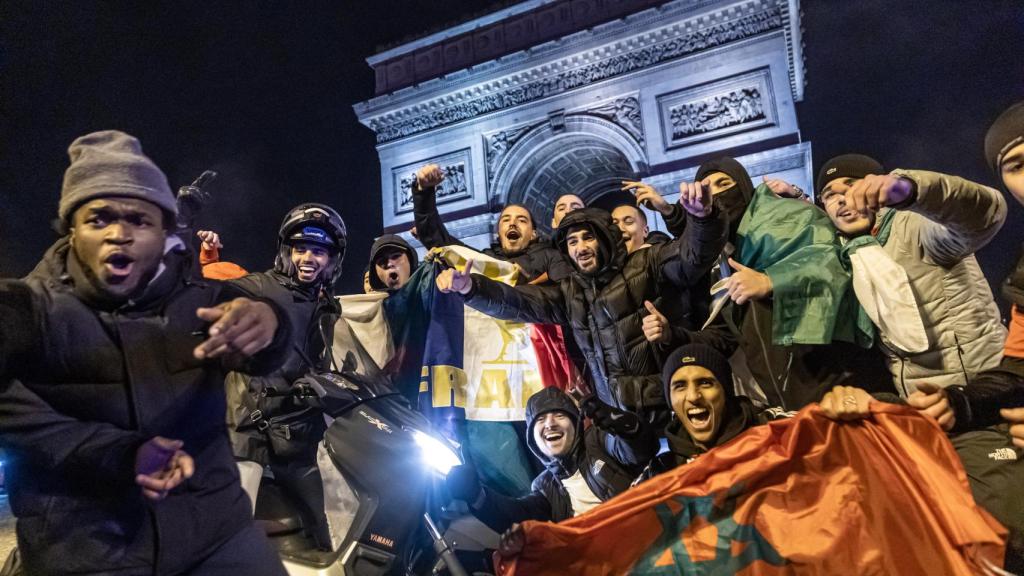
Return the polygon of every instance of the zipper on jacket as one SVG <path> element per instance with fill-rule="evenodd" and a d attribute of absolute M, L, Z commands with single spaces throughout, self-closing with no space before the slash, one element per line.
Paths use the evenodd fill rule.
<path fill-rule="evenodd" d="M 125 391 L 128 397 L 129 415 L 129 425 L 132 430 L 140 430 L 139 413 L 131 378 L 128 358 L 126 354 L 124 339 L 120 329 L 120 316 L 116 310 L 110 312 L 112 325 L 117 338 L 119 348 L 120 348 L 124 365 Z"/>
<path fill-rule="evenodd" d="M 763 336 L 761 332 L 757 317 L 756 308 L 753 303 L 750 303 L 750 312 L 753 316 L 753 321 L 755 330 L 764 359 L 766 368 L 773 387 L 783 408 L 790 409 L 786 404 L 785 398 L 779 389 L 778 385 L 778 381 L 771 367 L 771 362 Z M 788 366 L 787 368 L 787 383 L 788 381 Z M 790 364 L 792 360 L 792 354 L 791 352 Z"/>

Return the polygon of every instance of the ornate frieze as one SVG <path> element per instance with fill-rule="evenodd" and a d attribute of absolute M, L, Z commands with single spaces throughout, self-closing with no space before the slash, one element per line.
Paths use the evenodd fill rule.
<path fill-rule="evenodd" d="M 586 113 L 602 117 L 612 121 L 624 129 L 640 144 L 644 145 L 644 136 L 639 99 L 635 96 L 628 96 L 588 109 Z"/>
<path fill-rule="evenodd" d="M 470 152 L 467 148 L 442 156 L 431 158 L 397 167 L 392 170 L 394 198 L 394 216 L 414 210 L 411 187 L 415 179 L 415 172 L 422 166 L 428 164 L 438 164 L 444 174 L 444 179 L 439 186 L 436 192 L 437 204 L 441 205 L 457 201 L 471 196 L 471 190 L 469 185 L 470 163 Z"/>
<path fill-rule="evenodd" d="M 526 125 L 502 131 L 489 136 L 485 137 L 488 181 L 492 181 L 498 164 L 504 156 L 526 132 L 527 132 L 536 125 Z"/>
<path fill-rule="evenodd" d="M 610 78 L 639 70 L 705 50 L 782 28 L 786 22 L 786 10 L 782 4 L 770 4 L 752 12 L 728 12 L 729 16 L 702 27 L 681 24 L 625 40 L 559 61 L 525 71 L 456 93 L 449 94 L 402 110 L 367 119 L 368 126 L 376 132 L 378 143 L 384 143 L 432 129 L 513 107 Z"/>
<path fill-rule="evenodd" d="M 666 148 L 673 148 L 752 129 L 775 125 L 777 115 L 771 89 L 770 71 L 766 68 L 752 72 L 658 96 L 661 121 Z"/>

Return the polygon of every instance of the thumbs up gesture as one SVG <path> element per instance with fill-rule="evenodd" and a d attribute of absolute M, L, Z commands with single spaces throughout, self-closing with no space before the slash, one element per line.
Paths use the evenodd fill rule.
<path fill-rule="evenodd" d="M 760 300 L 772 295 L 772 283 L 769 276 L 740 264 L 730 257 L 728 262 L 735 272 L 728 278 L 728 296 L 737 304 L 742 304 L 750 300 Z"/>
<path fill-rule="evenodd" d="M 661 314 L 650 301 L 645 301 L 644 305 L 649 314 L 642 319 L 642 329 L 647 340 L 653 343 L 667 343 L 671 337 L 671 332 L 666 317 Z"/>
<path fill-rule="evenodd" d="M 472 287 L 471 271 L 472 271 L 473 260 L 469 259 L 466 263 L 462 271 L 460 271 L 456 268 L 449 268 L 444 270 L 437 276 L 436 281 L 437 288 L 443 293 L 447 293 L 456 292 L 460 294 L 465 295 L 469 293 Z"/>

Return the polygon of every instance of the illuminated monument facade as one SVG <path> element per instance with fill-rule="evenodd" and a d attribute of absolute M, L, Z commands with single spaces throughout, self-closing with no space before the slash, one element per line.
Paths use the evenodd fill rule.
<path fill-rule="evenodd" d="M 761 174 L 773 174 L 811 191 L 810 143 L 801 141 L 795 105 L 803 96 L 804 76 L 798 0 L 530 0 L 383 52 L 367 59 L 376 74 L 376 97 L 354 106 L 360 121 L 376 133 L 381 168 L 384 228 L 407 236 L 414 215 L 408 185 L 415 169 L 426 163 L 439 163 L 448 177 L 438 192 L 438 205 L 452 234 L 479 248 L 489 243 L 498 210 L 509 201 L 528 205 L 546 232 L 556 197 L 572 191 L 588 202 L 619 191 L 621 180 L 639 178 L 654 185 L 670 200 L 677 198 L 679 181 L 691 180 L 700 161 L 725 154 L 736 156 L 759 182 Z M 663 228 L 660 219 L 651 218 L 652 228 Z"/>

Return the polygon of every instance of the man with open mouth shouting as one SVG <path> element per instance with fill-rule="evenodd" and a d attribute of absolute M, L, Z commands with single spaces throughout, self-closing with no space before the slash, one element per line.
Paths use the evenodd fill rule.
<path fill-rule="evenodd" d="M 750 427 L 788 416 L 779 409 L 757 409 L 748 397 L 735 395 L 731 368 L 727 359 L 712 347 L 702 344 L 689 344 L 676 349 L 666 360 L 662 376 L 665 395 L 675 417 L 665 431 L 669 450 L 657 456 L 643 473 L 641 479 L 646 479 L 691 461 L 709 450 L 734 438 Z"/>
<path fill-rule="evenodd" d="M 254 524 L 225 432 L 224 374 L 230 369 L 266 374 L 277 366 L 289 340 L 285 313 L 268 301 L 244 297 L 230 285 L 193 280 L 190 254 L 174 229 L 178 206 L 163 172 L 144 154 L 137 138 L 109 129 L 82 136 L 71 143 L 58 214 L 68 233 L 54 244 L 24 282 L 0 281 L 0 352 L 6 357 L 0 360 L 0 443 L 9 458 L 7 478 L 24 572 L 30 574 L 154 574 L 229 573 L 284 576 L 278 556 Z"/>
<path fill-rule="evenodd" d="M 497 242 L 483 252 L 492 257 L 513 262 L 519 265 L 526 281 L 533 281 L 545 274 L 552 281 L 556 282 L 569 276 L 572 270 L 558 250 L 538 234 L 534 217 L 526 207 L 518 204 L 507 204 L 499 214 L 497 224 Z M 412 188 L 416 228 L 419 239 L 427 249 L 452 245 L 466 245 L 448 233 L 436 206 L 437 190 L 445 179 L 444 171 L 437 165 L 430 164 L 418 169 Z"/>

